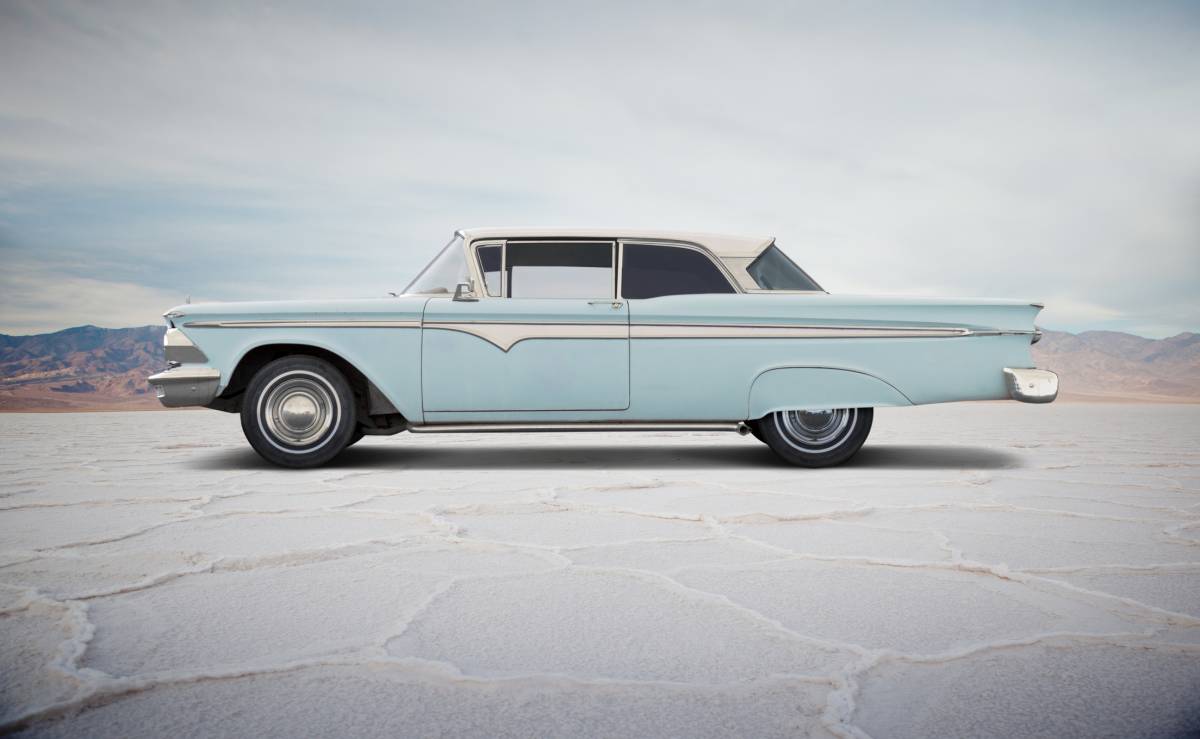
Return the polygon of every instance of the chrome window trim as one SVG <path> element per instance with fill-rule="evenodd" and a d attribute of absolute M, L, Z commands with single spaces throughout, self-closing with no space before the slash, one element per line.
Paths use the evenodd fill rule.
<path fill-rule="evenodd" d="M 639 239 L 618 239 L 621 257 L 618 272 L 616 300 L 627 300 L 622 296 L 624 263 L 624 247 L 627 243 L 632 245 L 687 249 L 699 252 L 710 261 L 733 289 L 734 295 L 746 292 L 736 278 L 720 258 L 716 257 L 711 251 L 701 245 L 692 242 Z"/>
<path fill-rule="evenodd" d="M 184 324 L 184 328 L 237 328 L 242 329 L 265 328 L 421 328 L 421 320 L 381 320 L 367 319 L 357 320 L 351 319 L 307 320 L 279 319 L 277 320 L 234 320 L 228 321 L 218 320 L 189 322 Z"/>
<path fill-rule="evenodd" d="M 485 284 L 475 247 L 500 244 L 502 248 L 502 270 L 506 277 L 507 269 L 507 248 L 509 244 L 540 243 L 588 243 L 613 245 L 613 270 L 615 274 L 613 293 L 609 297 L 614 301 L 622 301 L 624 257 L 623 248 L 626 243 L 640 245 L 690 249 L 699 252 L 708 258 L 723 276 L 737 295 L 749 292 L 739 281 L 734 273 L 724 261 L 703 245 L 694 242 L 659 239 L 617 238 L 540 237 L 534 238 L 513 237 L 502 239 L 490 237 L 467 243 L 470 268 L 481 286 Z M 508 280 L 502 277 L 502 293 L 499 298 L 510 298 Z M 487 295 L 486 288 L 475 291 L 481 299 L 498 298 Z M 773 293 L 778 291 L 762 290 L 757 292 Z"/>
<path fill-rule="evenodd" d="M 485 239 L 472 242 L 467 247 L 472 258 L 468 260 L 471 264 L 470 268 L 478 285 L 482 288 L 475 291 L 475 297 L 482 299 L 493 299 L 506 297 L 505 265 L 506 249 L 504 240 Z M 501 268 L 500 287 L 502 293 L 498 296 L 492 296 L 488 292 L 485 274 L 480 260 L 479 249 L 498 245 L 501 249 Z"/>
<path fill-rule="evenodd" d="M 510 286 L 507 273 L 507 249 L 510 244 L 534 244 L 555 243 L 588 244 L 608 245 L 611 249 L 611 268 L 615 274 L 619 274 L 617 256 L 620 241 L 614 239 L 592 238 L 557 238 L 547 237 L 534 239 L 526 238 L 506 239 L 502 242 L 503 246 L 502 251 L 502 298 L 510 298 Z M 598 300 L 605 299 L 605 296 L 597 296 L 590 298 L 543 298 L 550 300 Z M 621 299 L 610 293 L 607 299 L 614 301 Z M 490 243 L 496 243 L 492 239 Z"/>

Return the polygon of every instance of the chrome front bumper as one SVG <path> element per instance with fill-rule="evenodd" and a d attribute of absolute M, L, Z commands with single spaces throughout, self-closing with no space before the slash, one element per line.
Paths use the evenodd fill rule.
<path fill-rule="evenodd" d="M 1015 400 L 1032 403 L 1049 403 L 1056 399 L 1058 392 L 1058 376 L 1052 371 L 1027 368 L 1004 368 L 1003 372 L 1006 380 L 1010 397 Z"/>
<path fill-rule="evenodd" d="M 148 377 L 147 381 L 155 388 L 158 399 L 166 407 L 203 406 L 210 403 L 216 396 L 220 379 L 220 371 L 214 368 L 202 367 L 175 367 Z"/>

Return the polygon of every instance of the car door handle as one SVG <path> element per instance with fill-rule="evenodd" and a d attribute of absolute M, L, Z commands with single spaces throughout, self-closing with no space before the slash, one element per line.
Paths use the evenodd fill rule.
<path fill-rule="evenodd" d="M 617 309 L 623 306 L 623 302 L 618 300 L 593 300 L 588 302 L 589 305 L 599 305 L 610 304 L 613 309 Z"/>

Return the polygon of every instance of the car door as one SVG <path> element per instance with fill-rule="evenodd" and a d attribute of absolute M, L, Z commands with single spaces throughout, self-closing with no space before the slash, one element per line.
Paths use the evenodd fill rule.
<path fill-rule="evenodd" d="M 470 245 L 472 259 L 477 259 L 485 282 L 476 301 L 431 298 L 426 305 L 422 327 L 422 381 L 424 412 L 461 412 L 467 421 L 471 412 L 510 412 L 515 420 L 522 414 L 546 411 L 582 411 L 623 410 L 629 406 L 629 355 L 628 306 L 616 296 L 616 243 L 609 241 L 540 240 L 499 242 Z"/>
<path fill-rule="evenodd" d="M 630 307 L 632 415 L 640 419 L 687 420 L 742 419 L 750 380 L 754 377 L 755 347 L 722 335 L 725 324 L 739 322 L 732 317 L 744 312 L 746 296 L 738 292 L 732 279 L 713 256 L 693 244 L 628 241 L 621 244 L 620 294 Z"/>

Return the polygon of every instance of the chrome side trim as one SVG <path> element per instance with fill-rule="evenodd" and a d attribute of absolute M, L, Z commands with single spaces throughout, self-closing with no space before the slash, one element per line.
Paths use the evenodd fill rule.
<path fill-rule="evenodd" d="M 643 324 L 629 325 L 628 336 L 632 339 L 707 339 L 711 338 L 750 339 L 786 338 L 807 339 L 880 338 L 943 338 L 973 336 L 1017 335 L 1033 335 L 1033 331 L 980 331 L 956 327 L 825 326 L 764 324 Z M 427 322 L 425 328 L 457 331 L 474 335 L 507 352 L 520 341 L 530 339 L 620 339 L 626 336 L 624 322 L 592 322 L 586 323 L 550 322 L 488 321 L 477 320 L 457 322 Z"/>
<path fill-rule="evenodd" d="M 421 320 L 328 319 L 305 320 L 279 319 L 281 320 L 197 321 L 185 323 L 184 328 L 421 328 Z"/>
<path fill-rule="evenodd" d="M 148 383 L 155 387 L 157 397 L 165 407 L 203 406 L 215 399 L 221 375 L 218 369 L 206 367 L 176 367 L 147 377 Z"/>
<path fill-rule="evenodd" d="M 748 432 L 742 430 L 745 424 L 741 422 L 725 421 L 711 422 L 671 422 L 653 423 L 631 422 L 580 422 L 437 424 L 408 425 L 407 430 L 414 433 L 490 433 L 523 432 L 646 431 L 731 431 L 743 434 Z"/>
<path fill-rule="evenodd" d="M 1032 403 L 1048 403 L 1054 401 L 1057 397 L 1059 385 L 1058 376 L 1052 371 L 1029 368 L 1004 368 L 1003 372 L 1007 382 L 1010 396 L 1014 400 Z"/>
<path fill-rule="evenodd" d="M 971 329 L 952 327 L 833 326 L 753 324 L 633 324 L 630 329 L 630 338 L 641 339 L 732 338 L 739 339 L 764 338 L 926 338 L 955 337 L 976 335 Z"/>
<path fill-rule="evenodd" d="M 597 322 L 509 321 L 474 320 L 470 321 L 364 320 L 329 319 L 325 320 L 275 320 L 195 321 L 184 324 L 185 328 L 422 328 L 456 331 L 476 336 L 507 352 L 520 341 L 531 339 L 688 339 L 715 338 L 745 339 L 778 338 L 819 339 L 867 338 L 935 338 L 1001 336 L 1016 335 L 1036 337 L 1039 332 L 1032 330 L 998 330 L 955 327 L 806 325 L 772 324 L 713 324 Z"/>
<path fill-rule="evenodd" d="M 628 339 L 629 329 L 627 322 L 554 323 L 494 322 L 483 321 L 453 322 L 436 321 L 424 323 L 425 328 L 454 331 L 469 334 L 485 340 L 505 352 L 521 341 L 533 339 Z"/>
<path fill-rule="evenodd" d="M 1033 337 L 1037 336 L 1040 332 L 1036 330 L 1003 330 L 982 329 L 978 330 L 971 330 L 968 335 L 975 336 L 1028 336 Z M 1036 343 L 1036 341 L 1031 341 L 1031 343 Z"/>

